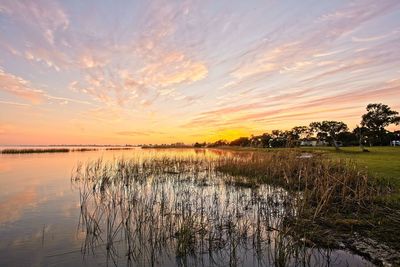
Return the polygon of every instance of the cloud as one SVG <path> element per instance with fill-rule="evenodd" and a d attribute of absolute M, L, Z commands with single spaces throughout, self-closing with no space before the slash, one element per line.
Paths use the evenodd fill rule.
<path fill-rule="evenodd" d="M 107 59 L 105 58 L 96 57 L 94 54 L 90 53 L 86 54 L 83 54 L 79 59 L 78 64 L 80 67 L 89 69 L 91 68 L 102 67 L 106 65 L 107 63 Z"/>
<path fill-rule="evenodd" d="M 325 57 L 335 55 L 340 53 L 344 51 L 345 50 L 335 50 L 337 51 L 333 51 L 322 53 L 318 53 L 313 55 L 313 57 L 319 58 L 320 57 Z"/>
<path fill-rule="evenodd" d="M 208 70 L 204 63 L 192 59 L 180 52 L 165 52 L 164 54 L 160 53 L 160 58 L 155 62 L 148 61 L 146 58 L 142 59 L 144 67 L 140 68 L 135 67 L 111 68 L 101 64 L 94 66 L 90 65 L 91 70 L 87 71 L 84 81 L 75 81 L 69 84 L 70 89 L 93 96 L 96 100 L 111 105 L 118 105 L 123 106 L 129 103 L 138 103 L 144 106 L 149 106 L 159 97 L 165 97 L 176 100 L 194 101 L 195 96 L 188 96 L 177 90 L 175 86 L 188 85 L 203 79 L 208 75 Z"/>
<path fill-rule="evenodd" d="M 331 51 L 332 43 L 347 34 L 349 34 L 363 24 L 379 17 L 393 10 L 393 8 L 399 6 L 400 2 L 388 0 L 377 5 L 375 1 L 370 0 L 368 1 L 357 1 L 347 4 L 339 10 L 321 16 L 312 23 L 304 26 L 307 31 L 305 34 L 297 29 L 303 25 L 291 25 L 287 27 L 280 33 L 281 35 L 294 36 L 291 40 L 283 42 L 262 42 L 247 50 L 240 53 L 237 57 L 238 66 L 230 73 L 232 77 L 238 80 L 242 80 L 255 75 L 265 75 L 273 73 L 279 73 L 296 70 L 297 71 L 313 66 L 314 60 L 321 57 L 330 56 L 340 53 L 341 49 Z M 302 35 L 296 35 L 296 30 Z M 285 40 L 288 38 L 281 38 Z"/>
<path fill-rule="evenodd" d="M 183 53 L 178 52 L 166 53 L 161 59 L 160 59 L 155 63 L 150 64 L 143 68 L 144 69 L 139 70 L 139 74 L 142 78 L 143 83 L 149 86 L 162 87 L 166 87 L 172 85 L 183 83 L 189 84 L 203 79 L 207 76 L 208 70 L 204 63 L 194 61 L 186 57 Z"/>
<path fill-rule="evenodd" d="M 250 62 L 245 63 L 231 73 L 232 76 L 237 79 L 241 79 L 258 74 L 281 70 L 280 69 L 282 68 L 281 64 L 284 55 L 288 54 L 292 50 L 296 49 L 297 42 L 293 43 L 284 44 L 271 50 L 267 50 L 263 52 L 254 59 L 248 61 Z"/>
<path fill-rule="evenodd" d="M 56 1 L 45 0 L 31 1 L 21 1 L 5 0 L 0 2 L 0 12 L 9 16 L 24 24 L 28 27 L 35 29 L 41 33 L 43 38 L 50 44 L 54 44 L 55 33 L 59 30 L 66 30 L 70 23 L 67 15 L 62 8 Z"/>
<path fill-rule="evenodd" d="M 42 64 L 59 72 L 73 72 L 79 69 L 82 77 L 74 79 L 75 83 L 69 86 L 75 91 L 90 95 L 96 101 L 111 105 L 117 104 L 121 106 L 138 104 L 149 105 L 158 97 L 165 97 L 180 101 L 192 102 L 195 96 L 186 95 L 176 89 L 176 86 L 188 85 L 206 78 L 208 74 L 207 64 L 203 61 L 190 56 L 185 49 L 180 50 L 178 45 L 165 45 L 172 36 L 176 33 L 181 16 L 187 16 L 192 8 L 189 3 L 160 5 L 155 3 L 149 3 L 143 4 L 148 13 L 143 14 L 143 20 L 139 20 L 140 31 L 135 36 L 125 32 L 120 26 L 110 27 L 104 27 L 94 32 L 88 32 L 86 26 L 79 29 L 73 28 L 67 11 L 58 2 L 43 0 L 22 2 L 7 0 L 0 3 L 1 12 L 11 21 L 17 23 L 16 33 L 25 45 L 21 46 L 9 41 L 13 38 L 6 38 L 0 44 L 8 51 L 29 61 Z M 93 23 L 93 17 L 87 16 L 87 24 Z M 125 71 L 125 75 L 120 75 L 121 70 Z"/>
<path fill-rule="evenodd" d="M 30 82 L 22 78 L 6 72 L 0 68 L 0 90 L 2 91 L 16 96 L 29 101 L 34 104 L 38 104 L 42 102 L 45 98 L 45 92 L 41 90 L 34 88 L 30 83 Z"/>
<path fill-rule="evenodd" d="M 386 38 L 392 34 L 387 34 L 385 35 L 374 36 L 366 37 L 352 37 L 352 41 L 355 42 L 371 42 L 381 40 L 385 38 Z"/>
<path fill-rule="evenodd" d="M 355 90 L 343 91 L 329 95 L 319 94 L 315 94 L 320 89 L 316 88 L 310 88 L 295 92 L 279 93 L 274 96 L 270 96 L 267 94 L 259 95 L 254 102 L 236 105 L 232 105 L 217 109 L 202 112 L 182 125 L 185 127 L 206 129 L 224 126 L 237 127 L 243 125 L 244 121 L 248 125 L 254 125 L 268 127 L 268 123 L 274 123 L 278 124 L 283 122 L 304 121 L 318 120 L 322 116 L 334 116 L 334 120 L 340 113 L 340 117 L 346 118 L 349 114 L 351 118 L 360 117 L 354 112 L 357 110 L 361 111 L 366 103 L 371 102 L 378 102 L 385 98 L 398 96 L 400 89 L 400 84 L 398 79 L 382 83 L 365 86 Z M 309 97 L 308 93 L 312 93 L 315 97 Z"/>
<path fill-rule="evenodd" d="M 31 106 L 30 104 L 22 103 L 15 102 L 11 101 L 6 101 L 0 100 L 0 104 L 14 105 L 17 106 Z"/>
<path fill-rule="evenodd" d="M 69 104 L 70 102 L 72 103 L 88 105 L 94 105 L 91 102 L 82 100 L 69 98 L 63 97 L 59 97 L 53 96 L 46 94 L 45 96 L 48 100 L 52 100 L 60 104 Z"/>
<path fill-rule="evenodd" d="M 41 104 L 45 102 L 52 101 L 59 104 L 77 103 L 78 104 L 93 105 L 90 102 L 82 100 L 55 96 L 51 95 L 44 91 L 40 89 L 35 88 L 30 82 L 21 77 L 6 72 L 0 68 L 0 91 L 4 92 L 29 101 L 33 104 Z M 0 103 L 6 104 L 10 104 L 22 106 L 30 106 L 29 104 L 13 102 L 14 101 L 0 101 Z"/>

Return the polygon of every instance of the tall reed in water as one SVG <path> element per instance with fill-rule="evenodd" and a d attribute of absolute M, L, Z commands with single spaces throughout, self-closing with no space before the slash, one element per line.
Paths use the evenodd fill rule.
<path fill-rule="evenodd" d="M 118 159 L 113 162 L 93 161 L 85 165 L 79 164 L 72 176 L 72 181 L 79 186 L 81 194 L 81 221 L 80 228 L 87 234 L 82 250 L 87 252 L 103 245 L 112 259 L 116 257 L 120 248 L 125 252 L 128 261 L 147 262 L 153 265 L 159 262 L 165 254 L 175 256 L 180 263 L 188 265 L 205 257 L 195 255 L 209 255 L 208 260 L 215 263 L 228 263 L 233 266 L 243 261 L 248 253 L 255 255 L 257 261 L 266 261 L 275 266 L 282 266 L 310 261 L 310 250 L 306 248 L 306 243 L 301 242 L 290 235 L 292 231 L 287 219 L 292 219 L 311 210 L 314 217 L 337 209 L 354 209 L 367 203 L 376 191 L 371 185 L 366 175 L 344 162 L 335 162 L 318 157 L 303 159 L 293 152 L 264 154 L 240 154 L 215 158 L 189 156 L 183 157 L 157 157 L 145 159 Z"/>

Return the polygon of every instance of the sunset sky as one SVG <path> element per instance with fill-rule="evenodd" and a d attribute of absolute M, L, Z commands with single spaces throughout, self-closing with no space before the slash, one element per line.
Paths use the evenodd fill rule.
<path fill-rule="evenodd" d="M 253 1 L 214 0 L 180 1 L 32 1 L 0 0 L 0 144 L 127 144 L 214 141 L 221 138 L 228 139 L 280 129 L 287 129 L 319 120 L 342 120 L 352 128 L 358 123 L 368 103 L 381 102 L 400 112 L 400 0 L 279 1 L 275 0 Z"/>

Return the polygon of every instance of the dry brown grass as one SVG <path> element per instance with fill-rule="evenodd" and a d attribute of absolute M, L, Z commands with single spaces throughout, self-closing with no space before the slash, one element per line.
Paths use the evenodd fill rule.
<path fill-rule="evenodd" d="M 353 162 L 346 160 L 336 160 L 324 158 L 318 155 L 314 155 L 310 158 L 302 158 L 298 151 L 292 151 L 288 150 L 268 153 L 239 153 L 233 157 L 222 157 L 218 162 L 217 170 L 231 175 L 237 180 L 236 183 L 246 183 L 246 180 L 253 185 L 264 183 L 278 185 L 290 191 L 302 191 L 301 196 L 299 199 L 302 208 L 313 208 L 313 218 L 331 212 L 353 212 L 372 203 L 377 195 L 386 190 L 374 183 L 374 179 L 368 176 L 367 172 L 359 169 Z"/>

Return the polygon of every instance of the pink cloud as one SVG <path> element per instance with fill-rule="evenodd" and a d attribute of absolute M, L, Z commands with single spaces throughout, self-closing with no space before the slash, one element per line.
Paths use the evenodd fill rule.
<path fill-rule="evenodd" d="M 0 13 L 4 13 L 20 21 L 30 27 L 35 27 L 40 30 L 43 36 L 49 43 L 53 44 L 55 31 L 67 29 L 70 23 L 67 15 L 64 11 L 61 6 L 58 5 L 56 1 L 38 0 L 40 1 L 21 1 L 5 0 L 0 2 Z"/>
<path fill-rule="evenodd" d="M 9 94 L 14 95 L 29 101 L 35 104 L 41 103 L 45 98 L 45 92 L 41 90 L 35 88 L 31 85 L 29 81 L 25 80 L 22 78 L 6 72 L 0 68 L 0 90 Z"/>

